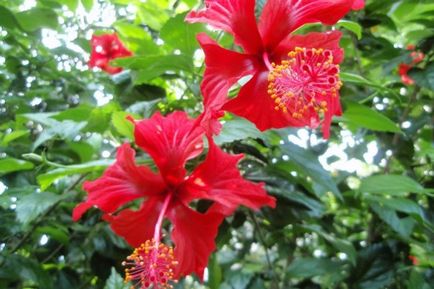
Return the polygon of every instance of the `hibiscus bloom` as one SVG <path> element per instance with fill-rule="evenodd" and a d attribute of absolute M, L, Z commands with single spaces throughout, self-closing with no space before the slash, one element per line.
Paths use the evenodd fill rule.
<path fill-rule="evenodd" d="M 410 255 L 409 254 L 408 258 L 412 263 L 412 264 L 416 266 L 419 265 L 419 260 L 416 256 Z"/>
<path fill-rule="evenodd" d="M 414 84 L 414 80 L 408 75 L 408 71 L 414 67 L 418 63 L 422 62 L 425 56 L 422 52 L 415 51 L 416 47 L 411 44 L 407 46 L 407 50 L 413 51 L 410 54 L 411 59 L 412 59 L 410 63 L 403 63 L 399 64 L 398 68 L 398 72 L 401 77 L 401 81 L 405 84 L 408 85 L 412 85 Z"/>
<path fill-rule="evenodd" d="M 89 67 L 98 67 L 110 74 L 114 74 L 118 73 L 122 71 L 122 67 L 114 67 L 109 64 L 110 61 L 118 58 L 132 56 L 132 52 L 127 49 L 122 43 L 118 37 L 116 33 L 111 34 L 93 35 L 91 39 L 91 43 L 92 49 L 90 59 L 88 63 Z"/>
<path fill-rule="evenodd" d="M 148 166 L 135 164 L 135 151 L 127 144 L 122 145 L 117 152 L 116 162 L 106 170 L 98 180 L 84 183 L 83 189 L 88 192 L 88 198 L 74 209 L 73 219 L 77 220 L 91 207 L 96 206 L 105 213 L 103 218 L 109 222 L 114 232 L 125 238 L 130 245 L 137 248 L 125 264 L 133 267 L 126 270 L 127 274 L 126 279 L 136 281 L 146 288 L 152 284 L 156 288 L 169 288 L 169 280 L 195 272 L 201 279 L 209 256 L 215 248 L 214 238 L 217 234 L 219 224 L 239 206 L 243 205 L 256 210 L 263 206 L 275 207 L 275 199 L 267 195 L 262 184 L 254 183 L 243 179 L 237 167 L 242 155 L 231 155 L 224 152 L 208 138 L 209 147 L 205 160 L 189 174 L 185 168 L 186 162 L 200 155 L 203 150 L 204 131 L 197 121 L 189 119 L 184 112 L 176 112 L 164 117 L 158 113 L 148 119 L 135 122 L 135 143 L 153 159 L 158 170 L 154 172 Z M 171 238 L 175 246 L 174 250 L 161 242 L 163 219 L 168 219 L 172 224 Z M 195 211 L 191 206 L 194 200 L 203 199 L 214 201 L 206 212 Z M 138 198 L 144 199 L 138 210 L 119 208 Z"/>
<path fill-rule="evenodd" d="M 324 137 L 328 138 L 332 116 L 342 114 L 339 99 L 339 90 L 342 85 L 339 76 L 339 64 L 343 58 L 343 50 L 339 47 L 340 31 L 334 31 L 321 33 L 315 32 L 304 35 L 295 35 L 291 33 L 306 23 L 319 22 L 330 25 L 334 24 L 352 9 L 361 9 L 364 5 L 364 0 L 267 0 L 257 24 L 255 19 L 255 0 L 206 0 L 206 9 L 190 12 L 185 21 L 207 23 L 234 36 L 235 44 L 242 48 L 243 53 L 224 49 L 204 33 L 198 35 L 198 39 L 205 53 L 206 68 L 201 88 L 204 96 L 205 114 L 205 121 L 215 118 L 215 113 L 223 109 L 250 120 L 261 130 L 291 126 L 297 127 L 306 126 L 315 128 L 322 122 Z M 241 88 L 237 96 L 231 100 L 227 98 L 228 90 L 242 78 L 251 75 L 250 80 Z M 213 125 L 213 134 L 218 132 Z"/>

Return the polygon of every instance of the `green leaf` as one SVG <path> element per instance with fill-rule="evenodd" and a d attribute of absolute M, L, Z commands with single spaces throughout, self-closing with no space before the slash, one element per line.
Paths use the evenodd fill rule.
<path fill-rule="evenodd" d="M 356 22 L 351 21 L 347 20 L 340 20 L 335 26 L 342 27 L 349 30 L 355 34 L 356 34 L 357 38 L 360 39 L 361 39 L 362 35 L 362 29 L 361 25 Z"/>
<path fill-rule="evenodd" d="M 345 253 L 348 257 L 349 260 L 352 264 L 354 267 L 356 264 L 357 256 L 357 252 L 355 248 L 352 243 L 346 240 L 343 240 L 336 237 L 323 231 L 321 227 L 316 225 L 306 225 L 302 227 L 305 228 L 316 233 L 321 236 L 334 247 L 339 251 Z"/>
<path fill-rule="evenodd" d="M 314 199 L 309 197 L 305 194 L 295 191 L 291 191 L 273 187 L 267 186 L 267 191 L 275 195 L 283 197 L 289 200 L 300 204 L 307 208 L 307 209 L 311 210 L 313 216 L 320 216 L 324 214 L 325 209 L 322 203 L 317 201 Z"/>
<path fill-rule="evenodd" d="M 19 27 L 19 25 L 13 13 L 7 8 L 1 5 L 0 6 L 0 26 L 8 29 L 12 29 L 18 27 Z"/>
<path fill-rule="evenodd" d="M 37 233 L 42 234 L 40 235 L 45 234 L 49 236 L 60 243 L 64 244 L 65 245 L 69 243 L 69 237 L 70 239 L 69 233 L 67 227 L 65 227 L 59 224 L 56 224 L 56 227 L 52 226 L 39 226 L 36 230 Z"/>
<path fill-rule="evenodd" d="M 74 12 L 77 8 L 79 3 L 79 0 L 55 0 L 59 3 L 67 6 L 68 8 L 69 9 Z"/>
<path fill-rule="evenodd" d="M 153 29 L 159 31 L 164 23 L 166 22 L 169 17 L 164 9 L 167 8 L 168 1 L 164 0 L 148 0 L 145 5 L 139 6 L 138 8 L 137 14 L 142 23 L 147 25 Z"/>
<path fill-rule="evenodd" d="M 60 121 L 69 120 L 77 122 L 80 122 L 87 119 L 91 113 L 93 108 L 91 106 L 87 105 L 80 105 L 80 106 L 62 111 L 55 115 L 50 118 Z"/>
<path fill-rule="evenodd" d="M 91 160 L 93 155 L 94 155 L 95 151 L 94 147 L 90 144 L 86 142 L 82 141 L 83 142 L 68 142 L 68 146 L 79 156 L 81 161 L 83 162 L 87 162 Z"/>
<path fill-rule="evenodd" d="M 235 288 L 240 289 L 246 289 L 253 277 L 253 274 L 238 270 L 231 270 L 226 274 L 225 275 L 225 282 L 218 288 L 221 289 L 231 289 Z"/>
<path fill-rule="evenodd" d="M 119 105 L 115 103 L 108 103 L 108 104 L 101 107 L 97 107 L 93 109 L 88 120 L 85 130 L 88 131 L 102 133 L 106 131 L 109 127 L 112 114 L 120 109 Z"/>
<path fill-rule="evenodd" d="M 431 285 L 424 280 L 424 275 L 421 271 L 420 273 L 415 267 L 411 272 L 408 282 L 408 284 L 406 288 L 413 289 L 432 289 L 432 283 Z"/>
<path fill-rule="evenodd" d="M 332 261 L 327 259 L 311 258 L 302 258 L 298 259 L 295 259 L 287 269 L 287 274 L 294 278 L 307 278 L 315 276 L 319 276 L 329 274 L 334 274 L 339 272 L 342 270 L 340 262 Z"/>
<path fill-rule="evenodd" d="M 330 174 L 330 173 L 325 170 L 319 162 L 318 156 L 314 155 L 311 151 L 304 149 L 294 144 L 289 142 L 285 142 L 285 144 L 281 146 L 282 153 L 283 153 L 289 156 L 289 162 L 292 162 L 304 176 L 309 177 L 311 180 L 313 192 L 318 196 L 324 196 L 327 192 L 331 192 L 340 199 L 342 199 L 341 194 Z M 279 133 L 283 140 L 287 138 L 287 133 Z"/>
<path fill-rule="evenodd" d="M 15 130 L 10 133 L 5 135 L 2 140 L 1 142 L 1 146 L 6 146 L 11 142 L 24 136 L 30 135 L 28 130 Z"/>
<path fill-rule="evenodd" d="M 138 26 L 122 20 L 123 21 L 116 21 L 113 25 L 123 38 L 124 42 L 129 45 L 127 46 L 138 54 L 145 55 L 154 55 L 159 53 L 159 47 L 154 41 L 152 37 L 149 32 Z"/>
<path fill-rule="evenodd" d="M 173 49 L 178 49 L 185 54 L 189 55 L 193 55 L 194 51 L 199 47 L 198 43 L 196 40 L 196 35 L 204 30 L 203 25 L 201 24 L 190 24 L 185 22 L 185 17 L 187 13 L 177 14 L 174 18 L 169 19 L 162 28 L 160 33 L 160 37 L 164 40 L 166 44 L 170 45 Z"/>
<path fill-rule="evenodd" d="M 81 2 L 86 11 L 88 12 L 92 9 L 94 2 L 94 0 L 81 0 Z"/>
<path fill-rule="evenodd" d="M 430 63 L 425 69 L 415 68 L 409 71 L 409 76 L 413 79 L 414 79 L 415 83 L 420 86 L 432 90 L 434 90 L 434 63 Z"/>
<path fill-rule="evenodd" d="M 378 91 L 383 93 L 387 93 L 390 94 L 399 99 L 400 96 L 392 89 L 387 88 L 384 84 L 378 84 L 359 75 L 345 72 L 340 72 L 340 77 L 343 82 L 347 82 L 357 84 L 361 86 L 367 86 L 373 88 Z"/>
<path fill-rule="evenodd" d="M 118 273 L 114 267 L 112 267 L 110 276 L 109 277 L 106 281 L 106 283 L 104 289 L 129 289 L 131 286 L 128 284 L 124 282 L 124 280 L 120 274 Z"/>
<path fill-rule="evenodd" d="M 263 138 L 264 136 L 252 123 L 242 118 L 236 117 L 227 121 L 223 124 L 223 128 L 220 134 L 214 138 L 215 142 L 219 145 L 232 142 L 236 140 L 240 140 L 245 139 L 250 137 L 253 138 Z"/>
<path fill-rule="evenodd" d="M 48 192 L 44 192 L 40 193 L 35 193 L 27 195 L 20 199 L 17 203 L 16 212 L 18 220 L 25 225 L 36 219 L 39 215 L 43 213 L 54 204 L 62 199 L 62 197 L 58 195 Z"/>
<path fill-rule="evenodd" d="M 33 144 L 33 151 L 42 144 L 47 141 L 57 136 L 62 139 L 73 140 L 79 133 L 87 124 L 86 122 L 81 122 L 79 123 L 72 121 L 67 120 L 60 122 L 51 119 L 51 123 L 49 128 L 43 130 L 41 134 L 39 135 L 37 139 Z"/>
<path fill-rule="evenodd" d="M 51 117 L 57 114 L 55 113 L 49 112 L 51 113 L 30 113 L 20 115 L 28 119 L 45 125 L 49 126 L 53 124 L 53 119 L 52 121 Z"/>
<path fill-rule="evenodd" d="M 378 204 L 371 204 L 371 207 L 376 214 L 387 224 L 402 237 L 405 239 L 409 238 L 413 230 L 415 223 L 413 219 L 409 217 L 405 218 L 399 218 L 396 211 L 383 207 Z"/>
<path fill-rule="evenodd" d="M 112 123 L 116 130 L 122 135 L 129 138 L 130 140 L 134 140 L 134 127 L 133 123 L 125 118 L 130 115 L 132 114 L 125 112 L 114 112 L 112 116 Z"/>
<path fill-rule="evenodd" d="M 53 10 L 46 8 L 41 8 L 37 7 L 29 10 L 18 13 L 16 15 L 17 20 L 23 29 L 27 31 L 32 32 L 37 30 L 41 28 L 49 28 L 56 29 L 58 25 L 58 16 Z"/>
<path fill-rule="evenodd" d="M 343 115 L 340 119 L 342 121 L 348 123 L 357 127 L 361 127 L 376 131 L 395 132 L 401 132 L 400 128 L 392 121 L 388 118 L 382 114 L 366 106 L 359 104 L 355 102 L 345 101 L 346 109 Z"/>
<path fill-rule="evenodd" d="M 9 158 L 0 159 L 0 175 L 8 174 L 8 173 L 25 170 L 30 170 L 34 167 L 33 163 L 18 159 L 7 157 Z"/>
<path fill-rule="evenodd" d="M 165 73 L 172 73 L 184 71 L 192 71 L 192 63 L 190 58 L 185 55 L 153 55 L 151 56 L 137 56 L 126 58 L 120 58 L 112 61 L 113 64 L 132 69 L 137 71 L 133 75 L 134 83 L 139 84 L 147 82 Z"/>
<path fill-rule="evenodd" d="M 42 190 L 45 190 L 55 181 L 66 176 L 77 174 L 82 174 L 90 172 L 103 170 L 114 162 L 114 160 L 108 159 L 93 161 L 81 164 L 75 165 L 65 166 L 61 168 L 58 168 L 48 172 L 49 173 L 42 174 L 37 177 L 37 180 L 40 185 Z"/>
<path fill-rule="evenodd" d="M 375 175 L 362 179 L 359 191 L 367 193 L 385 195 L 391 195 L 402 196 L 408 193 L 419 193 L 423 194 L 428 192 L 428 190 L 424 189 L 421 185 L 412 179 L 406 176 L 398 175 Z"/>
<path fill-rule="evenodd" d="M 425 218 L 424 213 L 421 207 L 415 202 L 413 200 L 401 198 L 386 198 L 382 196 L 368 195 L 363 198 L 368 200 L 372 204 L 378 204 L 387 208 L 409 214 L 414 214 L 419 216 L 423 219 Z"/>
<path fill-rule="evenodd" d="M 53 289 L 52 279 L 49 274 L 47 270 L 44 270 L 40 264 L 32 259 L 33 256 L 27 256 L 25 257 L 18 254 L 9 254 L 5 261 L 0 268 L 0 280 L 19 280 L 28 282 L 30 280 L 38 284 L 37 288 Z M 28 288 L 27 286 L 23 286 L 23 288 Z"/>

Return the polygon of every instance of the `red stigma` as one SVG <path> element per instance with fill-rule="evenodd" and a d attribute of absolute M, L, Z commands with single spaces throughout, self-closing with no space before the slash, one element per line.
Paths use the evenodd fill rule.
<path fill-rule="evenodd" d="M 339 65 L 333 63 L 333 53 L 329 50 L 311 48 L 311 49 L 296 47 L 295 50 L 288 53 L 289 59 L 282 61 L 280 65 L 272 64 L 273 69 L 270 71 L 269 76 L 268 94 L 274 99 L 276 105 L 275 108 L 278 112 L 280 110 L 285 113 L 289 113 L 293 118 L 302 119 L 306 118 L 310 115 L 319 113 L 322 114 L 327 113 L 329 100 L 333 97 L 337 97 L 338 91 L 342 85 L 339 76 Z"/>
<path fill-rule="evenodd" d="M 174 287 L 170 284 L 178 282 L 174 278 L 174 270 L 177 263 L 175 260 L 173 252 L 173 248 L 162 243 L 158 243 L 153 240 L 148 240 L 143 244 L 134 250 L 133 254 L 127 257 L 127 260 L 123 262 L 123 266 L 129 267 L 125 269 L 125 282 L 134 282 L 130 289 L 145 289 L 149 288 L 158 289 L 169 289 Z"/>

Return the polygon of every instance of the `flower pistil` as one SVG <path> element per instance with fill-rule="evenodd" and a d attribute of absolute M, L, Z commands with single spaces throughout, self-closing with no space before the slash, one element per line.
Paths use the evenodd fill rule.
<path fill-rule="evenodd" d="M 294 50 L 288 53 L 288 59 L 283 60 L 280 64 L 271 63 L 272 69 L 269 73 L 268 80 L 268 93 L 275 103 L 275 110 L 290 114 L 294 119 L 302 119 L 314 113 L 323 114 L 327 112 L 329 100 L 336 97 L 342 85 L 339 76 L 339 65 L 333 63 L 333 55 L 331 51 L 326 49 L 305 48 L 296 47 Z"/>
<path fill-rule="evenodd" d="M 123 262 L 123 266 L 129 267 L 125 269 L 126 276 L 125 277 L 125 282 L 133 281 L 132 289 L 141 288 L 139 289 L 151 288 L 151 284 L 153 289 L 163 289 L 174 288 L 169 282 L 177 282 L 174 279 L 174 270 L 177 263 L 174 256 L 173 248 L 155 240 L 148 240 L 133 251 L 135 252 L 126 258 L 128 259 Z"/>
<path fill-rule="evenodd" d="M 137 248 L 134 251 L 131 255 L 127 257 L 127 260 L 123 262 L 123 266 L 127 267 L 125 270 L 125 282 L 134 282 L 130 289 L 145 289 L 149 288 L 158 289 L 168 289 L 173 288 L 172 283 L 176 283 L 175 274 L 175 268 L 178 263 L 174 256 L 174 251 L 172 247 L 160 242 L 162 223 L 173 194 L 169 192 L 166 196 L 155 227 L 154 234 L 154 238 L 146 241 Z"/>

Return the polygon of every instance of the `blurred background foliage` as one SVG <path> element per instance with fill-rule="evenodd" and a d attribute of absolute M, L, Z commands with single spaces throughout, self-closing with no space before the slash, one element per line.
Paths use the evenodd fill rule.
<path fill-rule="evenodd" d="M 334 27 L 345 32 L 341 43 L 346 56 L 342 69 L 344 115 L 334 120 L 331 140 L 325 142 L 318 131 L 287 129 L 260 133 L 248 122 L 230 115 L 225 115 L 223 131 L 216 141 L 229 152 L 246 154 L 239 168 L 248 179 L 265 182 L 270 193 L 278 198 L 278 208 L 255 213 L 242 208 L 222 224 L 217 240 L 218 249 L 210 260 L 204 284 L 192 276 L 178 282 L 176 288 L 238 289 L 281 288 L 357 288 L 364 289 L 397 288 L 425 289 L 434 288 L 434 169 L 433 125 L 434 73 L 434 4 L 429 0 L 368 0 L 365 10 L 351 14 Z M 231 38 L 199 24 L 189 25 L 183 21 L 186 12 L 199 4 L 197 0 L 0 0 L 0 288 L 82 289 L 86 288 L 125 289 L 130 287 L 123 283 L 121 262 L 132 250 L 101 221 L 98 210 L 92 210 L 77 224 L 71 220 L 71 210 L 85 195 L 81 188 L 83 180 L 97 178 L 113 160 L 116 146 L 132 140 L 132 125 L 124 119 L 127 113 L 139 118 L 148 117 L 155 111 L 185 110 L 193 117 L 202 111 L 199 87 L 204 66 L 203 57 L 194 36 L 202 30 L 211 33 L 225 47 L 233 45 Z M 92 33 L 117 32 L 127 47 L 135 53 L 134 57 L 113 61 L 126 69 L 111 77 L 100 70 L 88 70 L 89 42 Z M 424 60 L 409 71 L 416 84 L 405 86 L 397 73 L 398 64 L 411 62 L 409 43 L 425 54 Z M 323 29 L 319 24 L 301 28 L 300 32 Z M 257 1 L 258 14 L 265 1 Z M 147 157 L 142 152 L 138 157 L 146 163 Z"/>

